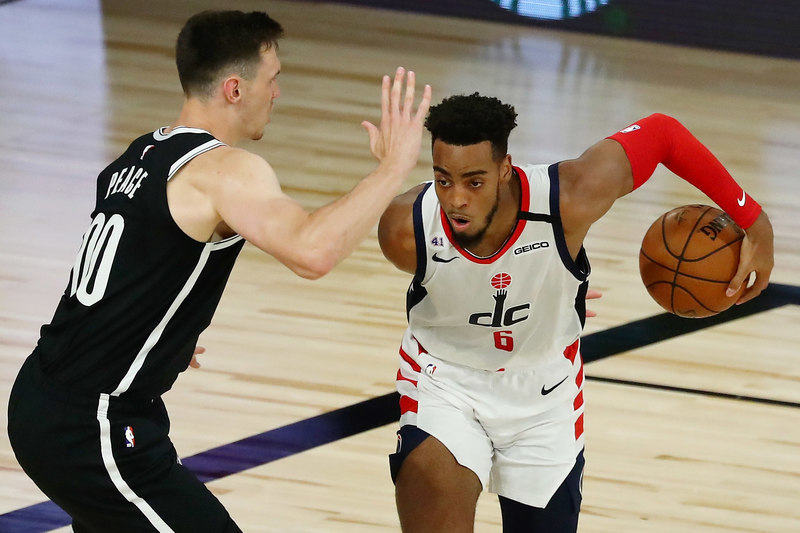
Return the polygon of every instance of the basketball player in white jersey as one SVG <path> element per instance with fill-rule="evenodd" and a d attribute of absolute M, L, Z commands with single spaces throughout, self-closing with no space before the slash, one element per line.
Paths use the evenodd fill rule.
<path fill-rule="evenodd" d="M 96 204 L 67 285 L 50 324 L 43 326 L 39 342 L 18 373 L 9 402 L 8 433 L 18 462 L 41 490 L 72 517 L 74 532 L 236 532 L 240 530 L 223 506 L 179 460 L 168 435 L 169 421 L 161 396 L 191 362 L 199 334 L 209 325 L 244 239 L 277 258 L 298 275 L 313 279 L 325 274 L 353 250 L 372 228 L 418 160 L 424 118 L 430 101 L 430 86 L 414 112 L 414 75 L 398 68 L 392 85 L 388 76 L 383 79 L 380 126 L 365 123 L 372 151 L 380 164 L 345 196 L 311 213 L 283 193 L 274 171 L 263 158 L 233 146 L 243 139 L 260 139 L 279 93 L 277 43 L 283 28 L 264 12 L 203 12 L 189 19 L 177 39 L 176 62 L 186 100 L 175 122 L 139 137 L 97 177 Z"/>
<path fill-rule="evenodd" d="M 591 146 L 579 158 L 549 165 L 515 165 L 507 151 L 507 139 L 517 120 L 514 108 L 495 99 L 477 94 L 451 97 L 431 109 L 425 125 L 432 134 L 433 179 L 397 197 L 380 220 L 379 237 L 384 255 L 400 269 L 414 275 L 407 297 L 408 328 L 402 340 L 397 381 L 401 413 L 397 452 L 390 457 L 400 521 L 404 532 L 472 532 L 476 502 L 483 487 L 499 494 L 504 532 L 576 532 L 581 499 L 580 488 L 583 466 L 583 372 L 579 338 L 586 313 L 584 306 L 590 268 L 582 243 L 591 225 L 610 209 L 615 200 L 642 184 L 660 162 L 713 198 L 747 232 L 738 270 L 728 289 L 733 293 L 754 274 L 755 278 L 738 302 L 752 299 L 766 287 L 773 264 L 772 228 L 766 214 L 734 181 L 717 159 L 676 120 L 656 113 Z"/>

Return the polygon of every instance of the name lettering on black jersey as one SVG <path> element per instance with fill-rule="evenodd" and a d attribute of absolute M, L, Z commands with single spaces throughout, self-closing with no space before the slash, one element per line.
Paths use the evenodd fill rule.
<path fill-rule="evenodd" d="M 135 166 L 131 166 L 113 174 L 110 179 L 108 189 L 105 198 L 107 198 L 111 195 L 117 193 L 123 193 L 132 199 L 134 195 L 141 185 L 141 183 L 149 174 L 142 168 L 138 168 Z"/>

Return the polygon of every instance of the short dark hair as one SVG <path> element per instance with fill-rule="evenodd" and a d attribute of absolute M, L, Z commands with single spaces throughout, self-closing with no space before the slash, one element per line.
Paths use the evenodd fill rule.
<path fill-rule="evenodd" d="M 438 139 L 448 144 L 465 146 L 490 140 L 494 160 L 500 159 L 507 154 L 509 133 L 516 125 L 517 114 L 513 106 L 502 103 L 498 98 L 483 96 L 476 92 L 470 95 L 456 95 L 445 98 L 441 103 L 430 108 L 425 124 L 434 141 Z"/>
<path fill-rule="evenodd" d="M 277 40 L 283 36 L 283 29 L 279 23 L 263 12 L 221 11 L 204 11 L 193 16 L 188 20 L 178 35 L 176 46 L 176 61 L 180 82 L 186 96 L 211 96 L 217 78 L 223 69 L 230 68 L 247 80 L 254 77 L 261 59 L 261 53 L 264 48 L 277 48 Z"/>

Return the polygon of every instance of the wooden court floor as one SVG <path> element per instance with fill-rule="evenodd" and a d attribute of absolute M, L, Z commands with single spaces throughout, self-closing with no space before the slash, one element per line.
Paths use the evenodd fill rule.
<path fill-rule="evenodd" d="M 318 2 L 236 0 L 224 6 L 267 10 L 284 25 L 287 34 L 280 47 L 282 93 L 262 142 L 245 145 L 271 162 L 288 193 L 312 210 L 345 192 L 374 167 L 361 120 L 378 120 L 380 76 L 403 64 L 434 87 L 434 98 L 480 90 L 515 105 L 520 119 L 509 146 L 515 162 L 549 163 L 579 155 L 591 143 L 656 110 L 676 116 L 710 147 L 771 216 L 775 233 L 774 294 L 781 303 L 743 317 L 656 342 L 649 341 L 586 365 L 586 467 L 580 532 L 800 532 L 800 260 L 800 62 Z M 177 31 L 189 14 L 220 5 L 209 0 L 157 1 L 23 0 L 0 5 L 0 221 L 5 229 L 0 236 L 0 418 L 5 427 L 8 393 L 19 366 L 35 344 L 40 325 L 50 320 L 89 219 L 96 173 L 137 135 L 173 122 L 182 101 L 171 52 Z M 203 335 L 202 369 L 186 371 L 165 398 L 172 417 L 172 437 L 181 456 L 187 457 L 393 392 L 399 340 L 405 327 L 404 295 L 409 279 L 382 259 L 374 233 L 328 277 L 313 282 L 299 279 L 273 259 L 246 246 L 212 325 Z M 396 427 L 391 423 L 211 481 L 208 485 L 247 532 L 398 532 L 386 455 L 394 450 Z M 652 220 L 673 206 L 706 201 L 703 195 L 662 168 L 643 189 L 623 199 L 592 230 L 586 244 L 593 267 L 592 286 L 605 294 L 590 306 L 600 314 L 586 325 L 587 337 L 619 327 L 624 340 L 643 333 L 624 326 L 662 312 L 639 283 L 637 257 L 640 240 Z M 46 500 L 17 466 L 4 430 L 0 436 L 0 518 Z M 476 532 L 501 531 L 496 497 L 484 493 L 479 503 Z M 430 154 L 426 147 L 408 186 L 430 178 Z"/>

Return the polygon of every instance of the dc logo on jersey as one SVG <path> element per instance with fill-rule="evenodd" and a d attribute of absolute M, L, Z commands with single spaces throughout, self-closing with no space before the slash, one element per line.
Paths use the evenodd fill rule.
<path fill-rule="evenodd" d="M 525 320 L 530 316 L 526 311 L 530 308 L 531 303 L 526 303 L 505 309 L 505 302 L 508 295 L 507 288 L 511 285 L 512 281 L 511 275 L 503 271 L 492 276 L 490 284 L 496 291 L 493 297 L 495 303 L 493 311 L 476 313 L 471 314 L 469 318 L 469 324 L 488 327 L 506 327 Z"/>
<path fill-rule="evenodd" d="M 126 447 L 131 448 L 135 447 L 135 438 L 132 426 L 125 426 L 124 430 L 126 442 Z"/>

